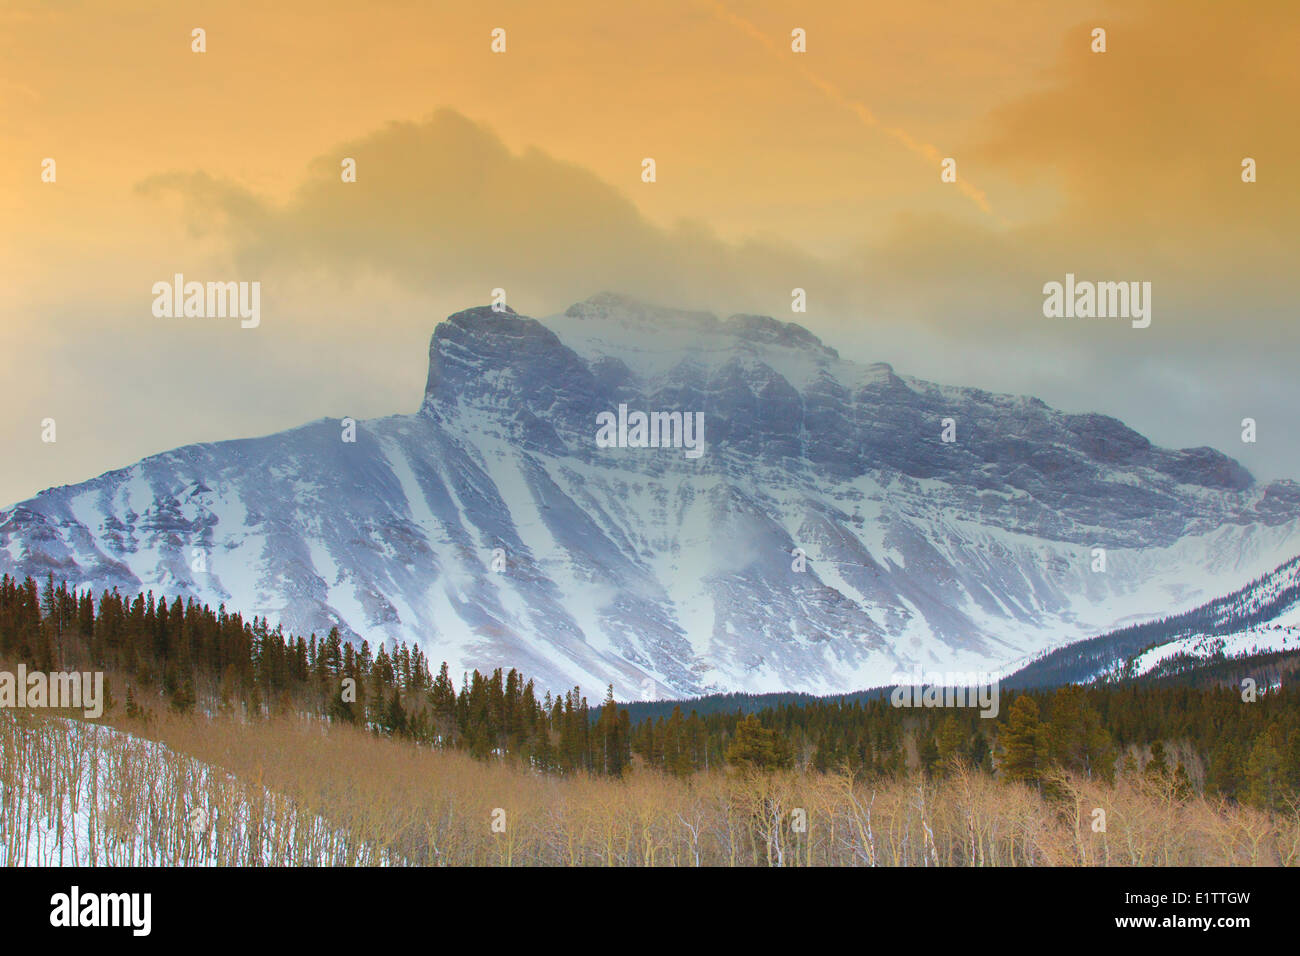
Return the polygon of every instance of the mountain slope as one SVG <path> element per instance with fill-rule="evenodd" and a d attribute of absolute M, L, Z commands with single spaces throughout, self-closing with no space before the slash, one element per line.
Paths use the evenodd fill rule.
<path fill-rule="evenodd" d="M 1300 650 L 1300 557 L 1294 558 L 1234 591 L 1188 611 L 1120 629 L 1042 655 L 1003 681 L 1004 686 L 1022 688 L 1172 675 L 1201 667 L 1204 663 Z"/>
<path fill-rule="evenodd" d="M 1300 488 L 1288 481 L 1260 487 L 1240 465 L 1211 449 L 1162 450 L 1111 417 L 1061 414 L 1037 400 L 934 385 L 846 361 L 803 328 L 758 315 L 719 319 L 600 295 L 543 322 L 479 307 L 448 317 L 432 334 L 425 396 L 417 413 L 359 422 L 351 444 L 337 421 L 323 420 L 272 436 L 180 448 L 77 485 L 53 489 L 0 513 L 0 572 L 65 578 L 79 586 L 192 594 L 305 632 L 336 626 L 352 638 L 422 640 L 430 657 L 460 668 L 514 666 L 538 676 L 541 686 L 600 693 L 608 682 L 622 698 L 681 696 L 721 690 L 834 692 L 888 682 L 899 669 L 986 669 L 1223 592 L 1295 554 Z M 622 406 L 632 411 L 703 412 L 705 453 L 692 459 L 680 448 L 597 447 L 597 415 Z M 1105 573 L 1091 571 L 1093 547 L 1107 548 Z M 944 419 L 953 419 L 956 441 L 941 441 Z"/>

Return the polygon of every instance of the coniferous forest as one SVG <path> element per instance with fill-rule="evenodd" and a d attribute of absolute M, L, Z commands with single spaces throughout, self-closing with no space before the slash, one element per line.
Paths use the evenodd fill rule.
<path fill-rule="evenodd" d="M 378 735 L 563 776 L 577 772 L 619 777 L 639 766 L 679 778 L 726 768 L 849 774 L 856 780 L 887 778 L 913 771 L 940 778 L 957 766 L 1004 781 L 1024 783 L 1050 796 L 1059 771 L 1111 783 L 1118 774 L 1164 778 L 1176 792 L 1197 793 L 1270 811 L 1288 810 L 1300 803 L 1300 711 L 1294 691 L 1279 686 L 1248 702 L 1236 687 L 1124 684 L 1003 693 L 996 719 L 983 718 L 975 708 L 904 709 L 892 706 L 887 695 L 799 699 L 744 713 L 740 707 L 698 713 L 689 702 L 620 706 L 611 695 L 593 708 L 577 689 L 544 691 L 513 669 L 453 676 L 444 663 L 435 675 L 419 647 L 354 647 L 333 630 L 322 637 L 286 634 L 263 620 L 176 599 L 74 591 L 50 578 L 43 583 L 0 579 L 0 660 L 48 671 L 97 669 L 108 673 L 113 696 L 106 716 L 147 723 L 159 706 L 174 714 L 236 714 L 246 718 L 302 715 L 354 726 Z M 628 710 L 648 712 L 634 723 Z"/>

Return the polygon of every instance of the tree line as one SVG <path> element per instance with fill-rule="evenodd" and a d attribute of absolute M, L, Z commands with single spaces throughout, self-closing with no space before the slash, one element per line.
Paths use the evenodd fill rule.
<path fill-rule="evenodd" d="M 49 576 L 44 585 L 0 577 L 0 660 L 25 663 L 39 670 L 103 669 L 126 687 L 122 705 L 128 717 L 148 718 L 145 690 L 177 712 L 231 710 L 256 715 L 299 712 L 439 748 L 460 750 L 480 759 L 516 759 L 539 771 L 619 776 L 639 765 L 681 778 L 723 767 L 848 772 L 860 779 L 894 776 L 913 768 L 940 777 L 959 764 L 1003 780 L 1020 781 L 1050 795 L 1056 770 L 1110 782 L 1117 773 L 1155 775 L 1175 786 L 1276 810 L 1300 801 L 1300 697 L 1284 684 L 1247 703 L 1236 687 L 1145 686 L 1129 685 L 1003 691 L 998 718 L 982 718 L 974 708 L 903 709 L 892 706 L 887 694 L 826 699 L 792 698 L 747 714 L 740 708 L 699 713 L 687 702 L 665 705 L 634 722 L 609 690 L 600 706 L 591 707 L 579 688 L 544 693 L 515 669 L 462 675 L 458 688 L 444 661 L 435 676 L 420 646 L 352 644 L 333 627 L 325 637 L 289 635 L 265 621 L 175 598 L 72 591 Z"/>

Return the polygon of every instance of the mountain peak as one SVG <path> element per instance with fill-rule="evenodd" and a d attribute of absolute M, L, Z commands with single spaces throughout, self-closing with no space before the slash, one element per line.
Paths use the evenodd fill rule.
<path fill-rule="evenodd" d="M 783 322 L 768 315 L 743 313 L 733 314 L 723 322 L 713 312 L 676 309 L 648 303 L 630 296 L 609 292 L 601 292 L 570 306 L 563 317 L 592 325 L 591 332 L 596 335 L 614 326 L 646 332 L 673 331 L 689 331 L 697 335 L 719 336 L 758 346 L 768 345 L 809 351 L 830 359 L 839 359 L 837 351 L 825 346 L 817 336 L 804 327 L 794 322 Z"/>
<path fill-rule="evenodd" d="M 539 411 L 550 410 L 563 418 L 566 412 L 586 411 L 595 392 L 592 373 L 576 353 L 564 345 L 554 331 L 533 318 L 519 315 L 507 307 L 480 306 L 456 312 L 436 327 L 430 341 L 428 370 L 423 407 L 427 411 L 440 404 L 456 405 L 466 400 L 490 406 Z"/>
<path fill-rule="evenodd" d="M 770 316 L 751 314 L 735 314 L 726 319 L 724 326 L 750 342 L 775 345 L 795 349 L 806 349 L 832 359 L 839 359 L 836 349 L 825 346 L 817 336 L 804 327 L 794 322 L 782 322 Z"/>
<path fill-rule="evenodd" d="M 450 377 L 455 378 L 458 369 L 484 362 L 500 365 L 511 364 L 531 354 L 530 347 L 541 344 L 552 348 L 560 343 L 553 332 L 534 319 L 520 316 L 508 307 L 477 306 L 454 313 L 436 327 L 430 339 L 428 376 L 426 384 L 426 394 L 433 392 Z"/>
<path fill-rule="evenodd" d="M 1178 536 L 1161 527 L 1160 514 L 1194 521 L 1200 509 L 1181 499 L 1180 486 L 1233 494 L 1251 491 L 1255 480 L 1237 461 L 1209 448 L 1162 450 L 1115 418 L 1097 414 L 1062 414 L 1035 399 L 902 378 L 886 363 L 862 365 L 844 360 L 806 328 L 768 316 L 740 313 L 721 321 L 713 313 L 666 308 L 604 291 L 542 321 L 482 305 L 453 314 L 433 332 L 424 404 L 426 410 L 472 405 L 492 413 L 510 433 L 537 446 L 575 451 L 587 443 L 593 415 L 627 402 L 662 403 L 705 413 L 712 445 L 760 460 L 802 461 L 845 479 L 881 469 L 918 479 L 940 479 L 969 494 L 978 489 L 1028 496 L 1018 508 L 1029 525 L 1046 519 L 1046 509 L 1072 516 L 1052 532 L 1064 536 L 1088 534 L 1117 544 L 1153 534 L 1167 542 Z M 1086 530 L 1093 523 L 1085 501 L 1131 499 L 1126 514 L 1133 523 Z M 1276 493 L 1257 512 L 1266 521 L 1285 520 L 1300 510 L 1286 493 Z M 937 423 L 948 418 L 961 423 L 961 439 L 946 450 L 931 441 Z"/>
<path fill-rule="evenodd" d="M 600 324 L 616 324 L 621 326 L 690 328 L 700 332 L 711 333 L 716 332 L 721 324 L 717 316 L 711 312 L 683 310 L 648 303 L 627 295 L 605 291 L 591 296 L 570 306 L 563 314 L 568 318 Z"/>

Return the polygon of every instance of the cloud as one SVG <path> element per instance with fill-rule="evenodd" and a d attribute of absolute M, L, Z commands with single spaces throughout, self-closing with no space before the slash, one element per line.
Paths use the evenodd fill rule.
<path fill-rule="evenodd" d="M 929 0 L 862 19 L 851 5 L 807 12 L 809 59 L 782 61 L 703 6 L 669 7 L 653 24 L 598 4 L 568 23 L 522 9 L 512 16 L 510 56 L 492 58 L 475 15 L 330 6 L 328 17 L 234 3 L 211 16 L 228 39 L 203 60 L 188 53 L 185 21 L 82 17 L 70 36 L 54 13 L 26 3 L 36 20 L 5 45 L 9 85 L 41 90 L 41 104 L 9 96 L 16 144 L 0 161 L 13 187 L 0 197 L 8 280 L 0 285 L 1 360 L 13 413 L 0 430 L 13 455 L 4 501 L 190 440 L 269 432 L 326 414 L 381 414 L 417 405 L 428 336 L 440 319 L 505 287 L 514 309 L 542 317 L 604 288 L 686 308 L 765 313 L 804 323 L 845 355 L 944 382 L 1034 394 L 1069 410 L 1113 413 L 1165 445 L 1213 444 L 1263 473 L 1300 475 L 1300 440 L 1288 427 L 1297 402 L 1293 284 L 1300 193 L 1293 185 L 1299 77 L 1291 64 L 1300 26 L 1293 4 L 1261 0 L 1245 15 L 1229 4 L 1175 1 L 1027 5 L 1009 0 L 966 10 Z M 264 324 L 255 333 L 152 318 L 149 286 L 179 270 L 194 278 L 261 280 Z M 1041 287 L 1064 276 L 1153 282 L 1152 328 L 1043 319 Z M 958 159 L 959 180 L 979 184 L 998 216 L 989 217 L 884 129 L 900 129 Z M 790 10 L 769 1 L 745 6 L 746 19 L 785 50 Z M 399 117 L 420 117 L 430 76 L 453 110 L 380 126 L 375 102 Z M 58 412 L 67 444 L 32 447 L 33 420 Z M 59 155 L 59 186 L 38 183 L 30 157 Z M 1236 423 L 1248 415 L 1260 421 L 1260 443 L 1243 448 Z M 660 156 L 660 183 L 638 182 L 639 158 Z M 1109 52 L 1088 52 L 1092 26 L 1108 28 Z M 808 314 L 789 313 L 791 288 L 808 290 Z M 1258 160 L 1259 182 L 1240 183 L 1240 159 Z M 358 183 L 339 181 L 342 157 L 358 160 Z M 869 104 L 878 127 L 853 119 L 851 103 Z M 357 56 L 357 70 L 334 70 L 332 52 Z M 831 95 L 799 72 L 812 71 L 842 95 Z M 148 388 L 124 387 L 147 366 Z M 141 70 L 119 70 L 124 50 Z M 394 45 L 398 29 L 420 40 Z"/>
<path fill-rule="evenodd" d="M 651 224 L 624 193 L 578 165 L 559 161 L 534 148 L 513 153 L 491 130 L 451 110 L 441 110 L 422 123 L 394 123 L 329 151 L 311 163 L 293 196 L 281 205 L 202 174 L 156 177 L 142 187 L 150 194 L 180 193 L 195 223 L 212 223 L 227 236 L 243 277 L 325 276 L 334 310 L 349 299 L 334 284 L 392 282 L 381 334 L 396 352 L 424 339 L 435 320 L 504 288 L 516 310 L 543 317 L 604 288 L 682 307 L 769 313 L 799 320 L 851 356 L 892 361 L 902 370 L 948 382 L 1034 394 L 1073 410 L 1099 410 L 1120 416 L 1165 444 L 1216 444 L 1268 473 L 1300 473 L 1300 447 L 1274 429 L 1268 450 L 1234 447 L 1235 424 L 1245 413 L 1278 422 L 1294 393 L 1286 347 L 1295 345 L 1293 327 L 1276 321 L 1291 308 L 1276 249 L 1224 259 L 1219 233 L 1188 228 L 1204 211 L 1169 211 L 1199 201 L 1162 180 L 1162 167 L 1179 182 L 1238 197 L 1236 229 L 1251 236 L 1272 217 L 1228 162 L 1214 172 L 1227 186 L 1209 186 L 1211 158 L 1136 154 L 1124 137 L 1137 120 L 1118 120 L 1118 135 L 1082 135 L 1066 117 L 1080 106 L 1094 74 L 1069 58 L 1056 86 L 995 114 L 983 148 L 990 157 L 1012 157 L 1038 118 L 1045 142 L 1025 143 L 1038 165 L 1058 169 L 1064 198 L 1038 218 L 1012 228 L 934 211 L 896 216 L 882 238 L 865 241 L 840 258 L 815 257 L 781 241 L 726 242 L 701 223 Z M 1042 316 L 1042 286 L 1070 272 L 1086 278 L 1153 282 L 1153 324 L 1139 333 L 1125 323 L 1048 320 Z M 1103 96 L 1151 110 L 1148 70 L 1128 68 L 1118 56 Z M 317 339 L 328 338 L 332 328 L 311 305 L 311 288 L 297 284 L 286 321 L 311 322 Z M 810 314 L 789 315 L 790 290 L 808 289 Z M 1148 23 L 1112 33 L 1111 44 L 1142 42 Z M 341 158 L 357 159 L 358 183 L 340 182 Z M 1086 128 L 1108 112 L 1092 105 L 1084 114 Z M 1121 178 L 1114 190 L 1089 161 Z M 1085 141 L 1094 145 L 1087 158 L 1075 154 Z M 1166 222 L 1182 215 L 1177 236 Z M 1184 419 L 1189 406 L 1201 410 L 1194 421 Z M 404 294 L 422 307 L 402 309 Z"/>
<path fill-rule="evenodd" d="M 686 302 L 731 301 L 734 309 L 755 301 L 754 282 L 770 287 L 772 266 L 796 280 L 824 276 L 828 270 L 794 248 L 756 242 L 735 245 L 722 241 L 700 223 L 683 222 L 668 230 L 649 223 L 626 196 L 581 167 L 554 159 L 536 148 L 512 153 L 492 131 L 446 108 L 423 122 L 392 123 L 314 160 L 292 198 L 280 207 L 233 183 L 201 173 L 156 175 L 139 186 L 146 196 L 182 196 L 188 221 L 226 235 L 242 273 L 264 275 L 323 271 L 335 276 L 385 274 L 417 293 L 468 296 L 464 303 L 487 301 L 491 288 L 502 287 L 536 309 L 557 308 L 604 288 Z M 356 160 L 357 182 L 342 183 L 339 166 L 345 156 Z"/>

